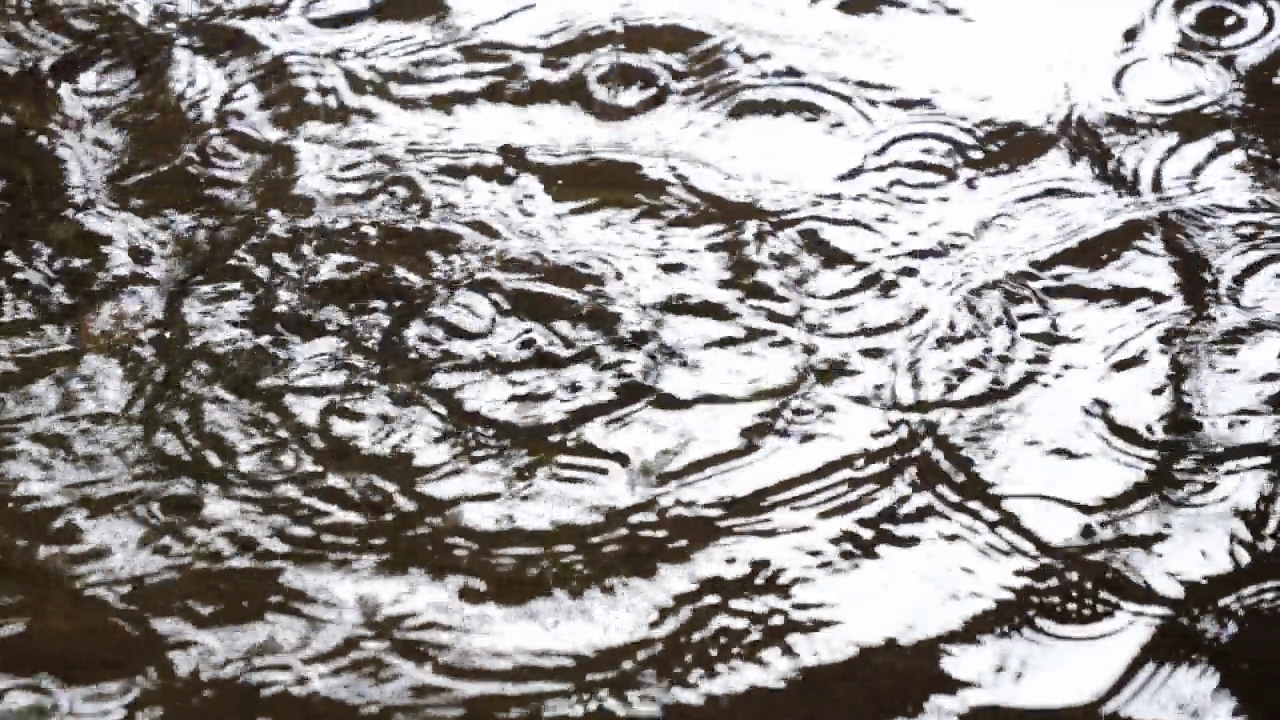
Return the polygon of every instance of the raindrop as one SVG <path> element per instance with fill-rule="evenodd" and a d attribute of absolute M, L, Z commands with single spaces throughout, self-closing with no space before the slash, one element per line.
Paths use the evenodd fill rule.
<path fill-rule="evenodd" d="M 662 105 L 666 100 L 672 80 L 670 73 L 662 64 L 649 56 L 622 52 L 615 50 L 606 53 L 589 63 L 582 71 L 591 102 L 589 108 L 596 117 L 603 120 L 625 120 L 649 111 Z"/>
<path fill-rule="evenodd" d="M 1232 53 L 1275 38 L 1277 23 L 1277 3 L 1269 0 L 1176 0 L 1156 6 L 1155 13 L 1172 13 L 1187 48 L 1202 53 Z"/>

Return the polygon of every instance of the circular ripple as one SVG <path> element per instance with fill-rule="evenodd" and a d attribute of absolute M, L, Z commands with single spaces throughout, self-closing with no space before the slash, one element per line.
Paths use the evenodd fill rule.
<path fill-rule="evenodd" d="M 1232 258 L 1224 282 L 1224 294 L 1231 303 L 1242 310 L 1253 312 L 1263 312 L 1272 318 L 1280 314 L 1280 244 L 1273 241 L 1245 249 Z"/>
<path fill-rule="evenodd" d="M 1127 244 L 1146 236 L 1129 234 L 1127 225 L 1148 220 L 1167 212 L 1191 207 L 1197 198 L 1187 193 L 1120 203 L 1069 179 L 1040 182 L 1016 189 L 1006 204 L 978 227 L 971 241 L 933 263 L 920 263 L 919 304 L 929 308 L 897 364 L 898 377 L 891 393 L 893 404 L 903 409 L 922 410 L 939 407 L 967 407 L 1010 397 L 1036 381 L 1048 365 L 1052 348 L 1064 341 L 1048 301 L 1038 287 L 1053 280 L 1043 273 L 1069 260 L 1073 267 L 1084 261 L 1099 269 L 1113 260 L 1116 248 L 1104 249 L 1091 242 L 1120 231 L 1115 241 Z"/>
<path fill-rule="evenodd" d="M 1277 36 L 1277 21 L 1279 4 L 1273 0 L 1172 0 L 1156 4 L 1152 11 L 1154 18 L 1170 17 L 1176 22 L 1184 47 L 1195 52 L 1210 54 L 1229 54 L 1274 41 Z"/>
<path fill-rule="evenodd" d="M 625 120 L 649 111 L 662 105 L 667 99 L 673 78 L 662 62 L 652 56 L 611 51 L 588 62 L 581 71 L 590 99 L 589 110 L 601 120 Z"/>
<path fill-rule="evenodd" d="M 1188 190 L 1211 186 L 1219 187 L 1232 180 L 1248 177 L 1240 170 L 1248 160 L 1243 144 L 1233 131 L 1227 130 L 1188 142 L 1185 138 L 1173 133 L 1161 137 L 1152 145 L 1142 147 L 1131 174 L 1131 183 L 1143 194 L 1157 194 L 1174 190 Z"/>
<path fill-rule="evenodd" d="M 717 88 L 703 104 L 704 109 L 721 109 L 729 119 L 739 119 L 753 117 L 798 117 L 811 122 L 822 121 L 831 129 L 850 128 L 859 129 L 869 127 L 873 117 L 870 104 L 862 97 L 847 94 L 839 89 L 826 86 L 815 80 L 801 81 L 771 78 L 759 79 L 735 79 L 725 88 Z"/>
<path fill-rule="evenodd" d="M 866 153 L 857 167 L 839 177 L 839 181 L 868 181 L 878 188 L 885 190 L 899 200 L 918 203 L 932 199 L 950 187 L 966 179 L 965 166 L 983 156 L 982 146 L 973 128 L 946 117 L 924 117 L 891 127 L 868 138 Z"/>
<path fill-rule="evenodd" d="M 1013 396 L 1030 385 L 1047 369 L 1052 348 L 1062 341 L 1057 322 L 1046 298 L 1036 289 L 1042 278 L 1038 266 L 1119 226 L 1128 216 L 1121 207 L 1099 211 L 1097 187 L 1068 179 L 1054 179 L 1025 184 L 1010 193 L 1000 209 L 979 225 L 971 241 L 935 261 L 921 264 L 921 294 L 929 309 L 913 326 L 915 334 L 898 360 L 891 396 L 894 406 L 919 411 L 943 407 L 968 407 Z M 1093 216 L 1096 221 L 1082 226 L 1080 219 Z"/>
<path fill-rule="evenodd" d="M 251 184 L 258 172 L 265 164 L 270 148 L 267 144 L 247 133 L 233 130 L 224 131 L 214 130 L 206 136 L 192 154 L 191 172 L 205 181 L 206 191 L 219 196 L 235 205 L 246 207 L 250 206 L 254 189 Z"/>
<path fill-rule="evenodd" d="M 938 297 L 936 310 L 931 310 L 924 320 L 925 330 L 911 342 L 910 348 L 901 362 L 891 393 L 892 405 L 912 411 L 978 406 L 1010 397 L 1034 382 L 1048 364 L 1050 347 L 1057 330 L 1054 318 L 1044 298 L 1031 287 L 1012 281 L 1002 281 L 945 295 Z"/>
<path fill-rule="evenodd" d="M 1142 55 L 1124 64 L 1113 78 L 1113 91 L 1131 108 L 1142 113 L 1161 116 L 1202 109 L 1217 102 L 1231 90 L 1232 79 L 1225 69 L 1208 59 L 1188 53 L 1178 53 L 1171 55 Z"/>

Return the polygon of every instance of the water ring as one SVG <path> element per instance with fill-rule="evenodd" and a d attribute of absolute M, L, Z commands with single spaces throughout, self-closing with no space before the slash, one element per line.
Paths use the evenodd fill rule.
<path fill-rule="evenodd" d="M 593 113 L 602 119 L 613 120 L 629 119 L 662 105 L 666 100 L 672 81 L 669 71 L 659 63 L 647 56 L 628 53 L 608 52 L 583 68 L 582 73 L 593 107 Z"/>
<path fill-rule="evenodd" d="M 1210 61 L 1189 54 L 1179 53 L 1170 55 L 1144 56 L 1131 60 L 1118 71 L 1113 80 L 1113 88 L 1117 96 L 1129 107 L 1143 113 L 1165 116 L 1204 108 L 1222 99 L 1232 89 L 1232 78 L 1225 69 Z"/>
<path fill-rule="evenodd" d="M 1198 53 L 1213 54 L 1230 54 L 1255 45 L 1273 36 L 1277 27 L 1277 8 L 1274 0 L 1174 0 L 1165 7 L 1157 6 L 1156 13 L 1167 13 L 1173 16 L 1182 37 L 1183 46 Z"/>

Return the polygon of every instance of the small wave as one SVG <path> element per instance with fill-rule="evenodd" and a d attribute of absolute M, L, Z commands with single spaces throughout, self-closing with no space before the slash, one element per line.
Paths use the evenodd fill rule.
<path fill-rule="evenodd" d="M 1262 581 L 1231 593 L 1217 601 L 1217 606 L 1224 612 L 1237 616 L 1241 616 L 1254 613 L 1275 614 L 1280 614 L 1280 580 Z"/>
<path fill-rule="evenodd" d="M 1028 286 L 1011 283 L 1000 283 L 989 287 L 971 289 L 951 301 L 959 303 L 945 312 L 945 319 L 934 313 L 921 324 L 928 328 L 915 337 L 899 368 L 899 378 L 889 390 L 893 407 L 916 412 L 942 407 L 980 406 L 1010 397 L 1024 389 L 1048 366 L 1057 328 L 1046 300 Z"/>
<path fill-rule="evenodd" d="M 1232 88 L 1232 77 L 1218 65 L 1191 54 L 1179 53 L 1168 56 L 1153 57 L 1141 56 L 1121 66 L 1113 78 L 1112 89 L 1127 110 L 1147 114 L 1156 118 L 1167 117 L 1190 111 L 1205 111 L 1225 98 Z"/>
<path fill-rule="evenodd" d="M 1267 201 L 1254 208 L 1230 209 L 1214 218 L 1211 223 L 1201 223 L 1192 239 L 1195 244 L 1214 263 L 1221 298 L 1230 303 L 1236 311 L 1263 322 L 1274 322 L 1280 309 L 1280 296 L 1276 290 L 1280 268 L 1280 245 L 1273 236 L 1280 223 L 1280 210 Z"/>
<path fill-rule="evenodd" d="M 706 109 L 722 109 L 726 117 L 733 119 L 753 117 L 795 117 L 808 121 L 818 121 L 834 129 L 841 128 L 858 132 L 869 126 L 876 114 L 872 105 L 854 94 L 833 84 L 829 86 L 810 80 L 789 79 L 785 77 L 761 78 L 740 75 L 721 79 L 707 88 L 701 106 Z"/>
<path fill-rule="evenodd" d="M 1183 189 L 1212 188 L 1224 195 L 1234 187 L 1246 192 L 1251 181 L 1247 169 L 1249 159 L 1246 142 L 1228 129 L 1202 138 L 1186 139 L 1174 133 L 1158 135 L 1154 142 L 1138 143 L 1120 157 L 1121 163 L 1129 167 L 1129 180 L 1133 188 L 1142 193 L 1154 196 Z"/>
<path fill-rule="evenodd" d="M 1273 0 L 1159 0 L 1150 7 L 1148 17 L 1150 22 L 1172 21 L 1181 36 L 1181 45 L 1188 50 L 1211 55 L 1235 55 L 1255 51 L 1265 51 L 1280 41 L 1280 4 Z"/>
<path fill-rule="evenodd" d="M 670 73 L 661 61 L 644 55 L 609 52 L 592 60 L 579 70 L 591 100 L 590 107 L 594 114 L 602 119 L 613 120 L 629 119 L 660 105 L 665 101 L 672 85 L 672 79 Z"/>
<path fill-rule="evenodd" d="M 920 409 L 950 405 L 964 405 L 1020 392 L 1048 367 L 1053 346 L 1064 342 L 1049 303 L 1036 287 L 1044 283 L 1043 271 L 1069 250 L 1132 221 L 1158 217 L 1161 213 L 1187 209 L 1193 197 L 1183 194 L 1152 200 L 1124 202 L 1082 189 L 1077 182 L 1045 182 L 1012 194 L 1003 208 L 981 223 L 975 239 L 936 261 L 921 265 L 922 292 L 948 298 L 928 311 L 910 345 L 901 353 L 898 367 L 904 376 L 891 387 L 890 402 L 899 407 Z M 1063 198 L 1074 197 L 1075 212 L 1067 215 Z"/>
<path fill-rule="evenodd" d="M 838 177 L 837 181 L 854 183 L 855 187 L 866 185 L 887 192 L 893 199 L 904 202 L 920 203 L 946 196 L 949 189 L 973 180 L 977 173 L 966 171 L 969 165 L 984 156 L 983 145 L 975 128 L 950 118 L 940 117 L 910 117 L 870 136 L 866 141 L 866 151 L 856 168 Z"/>

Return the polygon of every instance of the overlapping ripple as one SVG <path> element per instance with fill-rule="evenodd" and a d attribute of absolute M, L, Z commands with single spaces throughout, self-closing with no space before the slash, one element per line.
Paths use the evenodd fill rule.
<path fill-rule="evenodd" d="M 1173 2 L 1096 15 L 1097 46 L 1074 45 L 1103 101 L 1069 85 L 1052 27 L 996 25 L 1001 3 L 558 4 L 245 2 L 14 5 L 0 14 L 0 255 L 0 704 L 79 717 L 180 716 L 363 717 L 649 714 L 758 716 L 977 717 L 984 712 L 1054 709 L 1148 719 L 1267 711 L 1252 673 L 1276 620 L 1275 399 L 1274 186 L 1258 164 L 1269 141 L 1253 113 L 1273 10 L 1266 2 Z M 1158 62 L 1209 68 L 1200 95 L 1163 92 Z M 1000 41 L 1022 54 L 1038 45 L 1024 78 L 993 90 Z"/>

